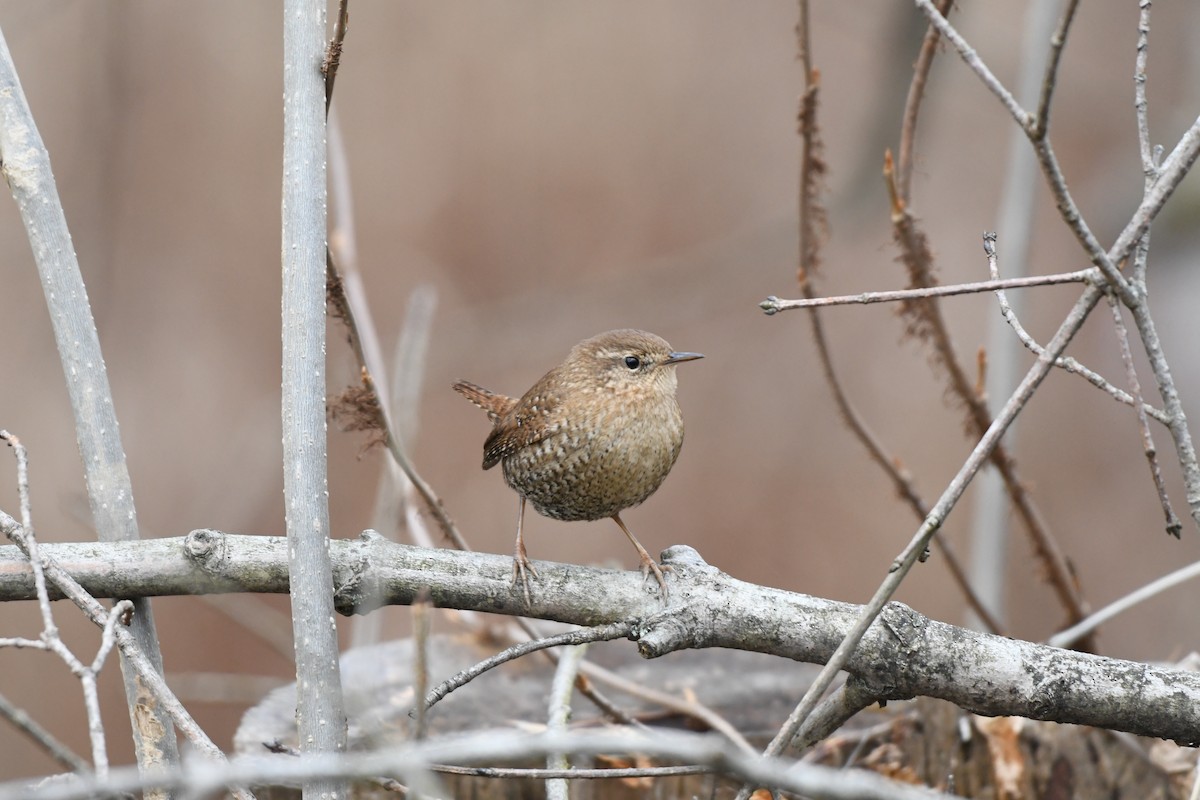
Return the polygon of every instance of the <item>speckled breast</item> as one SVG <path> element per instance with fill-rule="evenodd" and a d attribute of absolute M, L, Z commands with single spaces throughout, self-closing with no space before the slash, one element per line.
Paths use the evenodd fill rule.
<path fill-rule="evenodd" d="M 660 486 L 678 457 L 683 439 L 683 423 L 678 404 L 672 398 L 649 409 L 643 405 L 633 416 L 619 408 L 591 419 L 561 420 L 549 436 L 518 451 L 502 461 L 506 482 L 529 501 L 541 515 L 562 520 L 593 520 L 608 517 L 644 501 Z"/>

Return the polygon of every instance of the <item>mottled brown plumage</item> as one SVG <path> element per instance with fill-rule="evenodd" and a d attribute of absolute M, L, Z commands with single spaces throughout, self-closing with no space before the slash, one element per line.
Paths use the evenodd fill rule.
<path fill-rule="evenodd" d="M 674 352 L 662 338 L 639 330 L 625 329 L 602 333 L 575 345 L 564 362 L 547 373 L 519 399 L 499 395 L 463 380 L 452 387 L 486 412 L 494 427 L 484 444 L 484 470 L 501 463 L 506 482 L 521 496 L 514 560 L 514 579 L 522 582 L 527 602 L 530 596 L 527 570 L 537 576 L 527 556 L 521 532 L 526 499 L 541 514 L 559 520 L 593 520 L 612 517 L 639 551 L 644 576 L 653 571 L 665 597 L 667 587 L 660 568 L 624 524 L 618 513 L 644 501 L 659 487 L 677 459 L 683 440 L 683 421 L 676 397 L 675 364 L 703 357 L 698 354 Z"/>

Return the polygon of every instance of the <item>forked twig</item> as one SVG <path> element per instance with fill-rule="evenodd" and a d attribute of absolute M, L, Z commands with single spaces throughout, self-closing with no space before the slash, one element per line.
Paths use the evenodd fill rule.
<path fill-rule="evenodd" d="M 205 756 L 220 761 L 226 758 L 202 730 L 167 686 L 161 674 L 140 646 L 138 639 L 128 628 L 129 618 L 136 606 L 124 599 L 108 610 L 51 558 L 40 552 L 31 519 L 27 453 L 17 437 L 6 431 L 0 431 L 0 438 L 12 447 L 16 456 L 22 523 L 0 511 L 0 532 L 13 542 L 29 561 L 43 622 L 43 631 L 39 640 L 63 660 L 81 682 L 85 698 L 96 776 L 101 777 L 108 773 L 107 747 L 101 721 L 96 679 L 114 645 L 119 647 L 125 664 L 132 668 L 144 692 L 148 692 L 152 701 Z M 91 664 L 86 666 L 76 658 L 61 639 L 53 617 L 48 589 L 51 583 L 79 608 L 103 631 L 100 646 Z M 236 789 L 233 794 L 242 800 L 253 800 L 253 795 L 243 789 Z"/>
<path fill-rule="evenodd" d="M 1071 374 L 1079 375 L 1096 387 L 1104 391 L 1116 400 L 1130 406 L 1134 406 L 1135 398 L 1071 356 L 1063 356 L 1055 360 L 1055 366 Z M 1045 350 L 1025 329 L 1013 310 L 1004 291 L 997 288 L 996 295 L 1001 313 L 1022 344 L 1036 356 L 1040 355 Z M 999 281 L 999 272 L 996 245 L 997 237 L 994 232 L 985 232 L 983 237 L 985 253 L 988 259 L 989 271 L 993 281 Z M 1142 409 L 1144 413 L 1165 425 L 1169 423 L 1169 416 L 1159 409 L 1143 402 Z"/>
<path fill-rule="evenodd" d="M 1182 526 L 1173 509 L 1159 465 L 1156 450 L 1142 399 L 1141 388 L 1129 343 L 1129 337 L 1116 299 L 1110 295 L 1108 299 L 1123 361 L 1125 365 L 1130 391 L 1135 399 L 1134 407 L 1136 411 L 1144 450 L 1166 522 L 1166 532 L 1180 539 Z"/>

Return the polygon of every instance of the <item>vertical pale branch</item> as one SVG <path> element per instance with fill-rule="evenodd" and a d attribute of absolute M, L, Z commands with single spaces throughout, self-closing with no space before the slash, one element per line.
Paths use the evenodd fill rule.
<path fill-rule="evenodd" d="M 50 160 L 21 87 L 5 39 L 0 32 L 0 157 L 5 177 L 21 215 L 41 279 L 74 414 L 77 439 L 95 528 L 100 541 L 134 540 L 139 537 L 131 485 L 102 354 L 85 287 L 51 169 Z M 139 767 L 143 771 L 177 764 L 179 759 L 174 731 L 167 713 L 142 691 L 137 677 L 123 655 L 121 665 Z M 162 660 L 148 599 L 133 599 L 134 613 L 129 630 L 157 673 L 162 674 Z"/>
<path fill-rule="evenodd" d="M 282 314 L 283 370 L 282 403 L 284 479 L 291 601 L 297 675 L 297 732 L 302 753 L 344 751 L 347 733 L 340 679 L 329 541 L 325 399 L 325 282 L 326 227 L 325 80 L 321 72 L 326 16 L 324 0 L 286 0 L 284 7 L 284 128 L 282 206 Z M 346 784 L 332 781 L 305 784 L 304 797 L 345 797 Z"/>

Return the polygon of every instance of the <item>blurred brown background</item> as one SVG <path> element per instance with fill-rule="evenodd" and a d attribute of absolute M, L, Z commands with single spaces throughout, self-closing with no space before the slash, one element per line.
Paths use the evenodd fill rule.
<path fill-rule="evenodd" d="M 737 578 L 862 603 L 918 524 L 837 418 L 800 311 L 767 319 L 755 306 L 765 295 L 795 296 L 798 69 L 795 2 L 407 3 L 355 0 L 335 102 L 349 160 L 361 268 L 383 342 L 394 342 L 411 292 L 430 284 L 439 294 L 414 459 L 477 549 L 510 552 L 516 503 L 499 474 L 478 469 L 487 421 L 448 387 L 458 377 L 518 395 L 580 339 L 610 327 L 641 326 L 708 357 L 679 371 L 688 442 L 670 480 L 626 520 L 651 552 L 685 542 Z M 179 536 L 196 527 L 283 535 L 279 402 L 281 15 L 280 3 L 2 1 L 0 22 L 51 157 L 104 346 L 144 536 Z M 1192 524 L 1179 542 L 1166 538 L 1131 412 L 1072 377 L 1054 373 L 1021 418 L 1016 447 L 1021 473 L 1074 563 L 1085 595 L 1097 607 L 1200 555 Z M 814 61 L 821 71 L 831 233 L 819 286 L 827 295 L 902 286 L 880 171 L 884 147 L 896 147 L 901 107 L 923 26 L 908 2 L 813 3 Z M 33 261 L 14 204 L 0 202 L 4 312 L 0 317 L 0 422 L 31 449 L 35 522 L 44 541 L 92 539 L 66 393 Z M 1073 191 L 1098 238 L 1111 242 L 1142 192 L 1132 107 L 1136 6 L 1112 1 L 1083 5 L 1064 59 L 1051 133 Z M 921 121 L 914 199 L 947 283 L 985 278 L 979 232 L 996 227 L 1013 123 L 952 52 L 935 64 Z M 919 346 L 901 340 L 902 325 L 888 307 L 838 308 L 824 315 L 849 393 L 932 503 L 972 446 Z M 1198 180 L 1190 179 L 1155 229 L 1151 287 L 1165 343 L 1194 422 L 1200 415 L 1195 322 Z M 154 603 L 168 670 L 288 677 L 289 661 L 200 600 L 176 597 Z M 1200 5 L 1155 6 L 1149 71 L 1152 137 L 1169 148 L 1200 109 Z M 78 683 L 50 655 L 0 650 L 0 688 L 82 752 L 86 741 Z M 1198 587 L 1186 586 L 1106 626 L 1099 641 L 1104 653 L 1142 659 L 1173 658 L 1196 647 Z M 330 432 L 330 492 L 335 535 L 351 537 L 370 524 L 381 453 L 358 457 L 361 437 Z M 631 551 L 611 522 L 561 524 L 534 516 L 526 524 L 533 558 L 634 565 Z M 966 3 L 954 20 L 1002 80 L 1015 84 L 1025 3 Z M 1011 633 L 1034 640 L 1051 634 L 1063 617 L 1016 531 L 1008 567 Z M 1086 267 L 1039 182 L 1031 273 Z M 961 623 L 963 603 L 937 556 L 910 577 L 899 597 L 938 619 Z M 972 362 L 996 305 L 990 295 L 945 301 L 961 355 Z M 1110 325 L 1098 314 L 1071 352 L 1117 381 L 1122 372 Z M 1078 292 L 1063 288 L 1028 291 L 1025 326 L 1045 341 Z M 0 724 L 0 777 L 41 774 L 53 768 L 25 739 Z M 104 678 L 106 722 L 117 761 L 130 758 L 116 664 Z M 191 701 L 196 717 L 225 746 L 243 705 Z M 37 635 L 34 607 L 0 608 L 0 635 Z M 355 374 L 340 331 L 330 331 L 330 391 Z M 88 661 L 97 637 L 63 604 L 57 619 Z M 14 467 L 0 456 L 0 507 L 15 513 Z M 1180 514 L 1186 512 L 1167 436 L 1157 438 Z M 965 549 L 971 492 L 945 529 Z M 387 610 L 389 631 L 399 631 L 404 610 Z"/>

